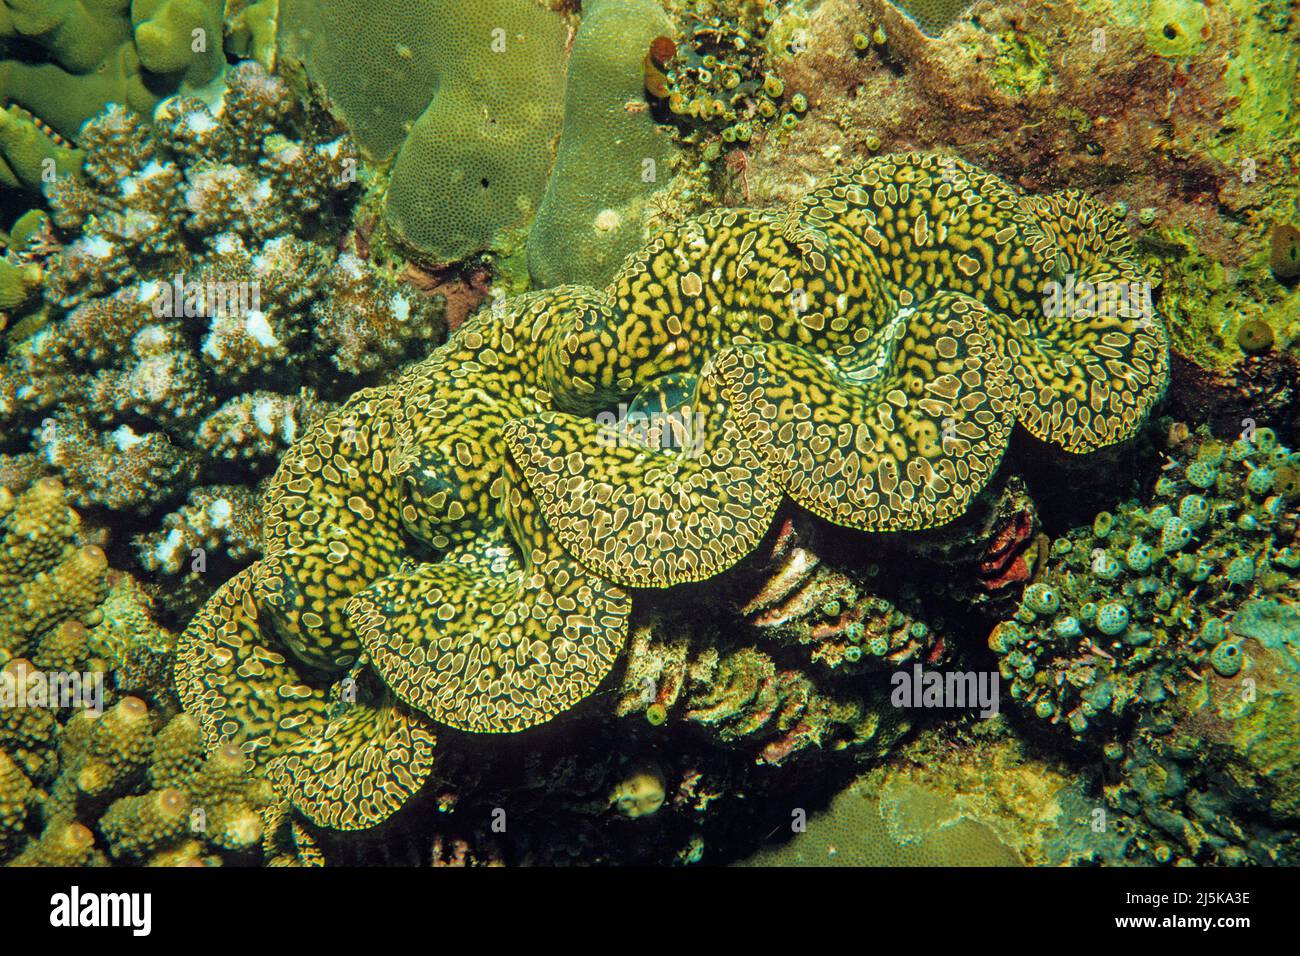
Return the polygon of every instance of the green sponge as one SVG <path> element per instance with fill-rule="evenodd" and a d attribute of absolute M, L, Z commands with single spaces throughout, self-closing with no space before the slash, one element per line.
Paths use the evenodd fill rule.
<path fill-rule="evenodd" d="M 656 125 L 645 103 L 643 62 L 653 38 L 674 35 L 673 25 L 656 0 L 595 0 L 587 4 L 570 59 L 563 129 L 556 164 L 528 241 L 528 266 L 534 282 L 539 288 L 574 282 L 602 287 L 613 276 L 625 256 L 642 245 L 650 195 L 668 184 L 675 149 L 668 131 Z"/>

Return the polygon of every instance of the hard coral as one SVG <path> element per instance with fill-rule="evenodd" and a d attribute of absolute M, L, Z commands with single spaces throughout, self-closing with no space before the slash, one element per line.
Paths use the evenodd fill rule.
<path fill-rule="evenodd" d="M 285 60 L 299 63 L 351 130 L 360 146 L 381 162 L 395 156 L 385 203 L 386 218 L 398 235 L 427 256 L 446 262 L 486 248 L 499 232 L 525 222 L 541 200 L 561 123 L 567 31 L 564 19 L 530 0 L 492 0 L 469 5 L 441 0 L 375 10 L 369 0 L 284 0 L 280 9 L 280 48 Z"/>
<path fill-rule="evenodd" d="M 650 40 L 674 28 L 657 0 L 607 0 L 586 4 L 568 64 L 564 125 L 559 141 L 555 163 L 528 239 L 528 268 L 536 286 L 545 288 L 567 282 L 601 286 L 614 275 L 625 256 L 641 246 L 649 194 L 668 185 L 675 151 L 666 132 L 656 125 L 644 102 L 640 64 Z"/>
<path fill-rule="evenodd" d="M 145 114 L 154 107 L 160 92 L 195 91 L 221 76 L 224 66 L 222 43 L 223 0 L 138 0 L 130 4 L 117 0 L 9 0 L 0 13 L 0 38 L 11 41 L 0 64 L 0 96 L 41 117 L 66 137 L 75 136 L 83 122 L 113 102 Z"/>
<path fill-rule="evenodd" d="M 243 754 L 219 751 L 205 757 L 196 723 L 185 715 L 178 716 L 169 678 L 175 637 L 152 621 L 149 600 L 133 578 L 109 569 L 100 548 L 84 543 L 85 530 L 57 480 L 46 478 L 15 494 L 0 489 L 0 862 L 12 865 L 82 865 L 100 863 L 218 863 L 256 860 L 261 836 L 260 813 L 269 796 L 266 786 L 245 775 Z"/>
<path fill-rule="evenodd" d="M 401 246 L 428 263 L 442 267 L 490 250 L 508 262 L 526 250 L 528 272 L 538 287 L 577 282 L 602 286 L 645 237 L 645 230 L 674 183 L 677 153 L 668 130 L 657 124 L 644 94 L 643 62 L 650 39 L 675 30 L 657 0 L 594 0 L 584 5 L 576 31 L 556 8 L 530 0 L 483 0 L 471 5 L 441 0 L 375 12 L 369 0 L 284 0 L 279 11 L 281 61 L 301 73 L 377 164 L 391 163 L 383 203 L 384 221 Z"/>
<path fill-rule="evenodd" d="M 84 125 L 85 178 L 58 177 L 47 189 L 62 247 L 46 259 L 43 310 L 11 335 L 0 368 L 0 415 L 8 453 L 36 452 L 65 483 L 79 506 L 94 506 L 120 520 L 161 522 L 186 524 L 192 515 L 167 513 L 197 484 L 239 484 L 247 495 L 309 423 L 369 377 L 424 352 L 441 331 L 441 298 L 419 294 L 356 255 L 339 253 L 333 205 L 356 197 L 356 155 L 345 136 L 322 141 L 312 133 L 287 85 L 254 62 L 232 65 L 219 103 L 181 96 L 161 103 L 154 123 L 114 106 Z M 254 555 L 224 551 L 227 569 Z M 176 569 L 171 557 L 150 567 Z M 145 545 L 146 564 L 159 540 Z"/>

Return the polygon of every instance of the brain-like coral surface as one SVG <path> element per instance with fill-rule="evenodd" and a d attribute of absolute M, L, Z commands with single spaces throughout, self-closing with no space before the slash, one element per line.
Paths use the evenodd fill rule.
<path fill-rule="evenodd" d="M 657 236 L 603 289 L 567 286 L 510 300 L 467 321 L 445 346 L 389 383 L 359 393 L 295 442 L 267 490 L 265 558 L 228 584 L 183 635 L 177 683 L 213 747 L 232 741 L 264 765 L 289 801 L 318 824 L 354 828 L 379 823 L 419 787 L 432 759 L 434 723 L 474 732 L 511 732 L 548 721 L 592 693 L 619 657 L 628 631 L 629 587 L 661 587 L 717 575 L 754 550 L 783 496 L 852 529 L 903 530 L 939 525 L 959 515 L 997 467 L 1014 423 L 1073 453 L 1128 439 L 1163 391 L 1167 365 L 1163 333 L 1154 311 L 1049 304 L 1057 283 L 1134 272 L 1115 229 L 1079 196 L 1032 199 L 956 159 L 891 155 L 853 168 L 785 210 L 714 212 Z M 687 413 L 648 430 L 608 423 L 609 408 L 625 403 Z M 838 482 L 856 488 L 843 507 L 828 506 L 815 488 Z M 802 691 L 793 685 L 782 692 L 796 708 Z"/>
<path fill-rule="evenodd" d="M 973 0 L 894 0 L 894 5 L 911 17 L 927 35 L 937 36 L 956 20 L 965 10 L 973 5 Z"/>

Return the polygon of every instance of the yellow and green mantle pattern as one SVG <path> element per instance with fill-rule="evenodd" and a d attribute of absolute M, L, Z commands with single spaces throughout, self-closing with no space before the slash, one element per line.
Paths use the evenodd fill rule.
<path fill-rule="evenodd" d="M 385 385 L 362 391 L 304 435 L 287 453 L 266 494 L 265 558 L 227 583 L 193 621 L 181 640 L 176 677 L 186 708 L 200 719 L 210 748 L 235 743 L 266 772 L 286 802 L 319 826 L 356 830 L 382 822 L 417 792 L 433 766 L 437 724 L 473 733 L 513 733 L 549 720 L 590 695 L 615 664 L 626 640 L 631 588 L 660 588 L 716 576 L 749 553 L 763 537 L 783 496 L 838 525 L 874 532 L 936 527 L 960 516 L 998 468 L 1016 422 L 1044 442 L 1081 455 L 1131 438 L 1162 394 L 1169 374 L 1166 333 L 1150 309 L 1044 310 L 1048 282 L 1142 282 L 1125 234 L 1100 204 L 1075 192 L 1032 198 L 962 161 L 931 154 L 876 157 L 834 178 L 788 209 L 721 209 L 667 230 L 631 258 L 607 289 L 564 286 L 512 299 L 468 321 L 438 352 Z M 692 385 L 685 400 L 704 430 L 690 451 L 627 441 L 595 414 L 661 392 L 668 381 Z"/>

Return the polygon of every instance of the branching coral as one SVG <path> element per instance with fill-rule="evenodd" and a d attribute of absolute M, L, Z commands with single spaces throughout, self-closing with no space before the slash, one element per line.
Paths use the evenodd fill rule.
<path fill-rule="evenodd" d="M 177 683 L 213 747 L 231 741 L 259 760 L 288 801 L 316 822 L 349 829 L 379 824 L 419 787 L 432 759 L 431 721 L 474 732 L 512 732 L 547 721 L 591 694 L 612 667 L 626 638 L 629 600 L 621 586 L 660 586 L 717 575 L 755 548 L 785 490 L 798 502 L 852 528 L 903 529 L 942 523 L 961 513 L 997 465 L 1017 417 L 1035 434 L 1077 453 L 1126 439 L 1141 423 L 1165 385 L 1164 339 L 1155 314 L 1044 307 L 1045 286 L 1076 266 L 1087 276 L 1129 271 L 1113 226 L 1092 221 L 1094 208 L 1078 197 L 1029 201 L 992 177 L 951 159 L 887 157 L 850 171 L 784 212 L 716 212 L 658 237 L 604 290 L 569 287 L 513 299 L 466 322 L 447 345 L 388 384 L 360 392 L 295 442 L 267 490 L 265 558 L 228 584 L 183 635 Z M 664 385 L 669 373 L 687 375 L 686 406 L 697 412 L 698 443 L 677 451 L 583 417 L 648 390 L 674 403 L 682 380 Z M 767 710 L 790 711 L 776 726 L 797 732 L 797 715 L 816 703 L 807 686 L 777 681 L 755 697 L 759 708 L 737 733 Z M 871 492 L 832 508 L 813 492 L 818 481 L 865 484 Z M 726 679 L 701 695 L 700 714 L 707 715 L 746 682 Z M 1018 379 L 1007 366 L 1012 357 L 1028 370 Z"/>
<path fill-rule="evenodd" d="M 341 252 L 336 214 L 355 192 L 357 156 L 346 137 L 322 140 L 313 133 L 286 84 L 253 62 L 231 66 L 222 100 L 215 107 L 190 96 L 166 100 L 153 123 L 116 106 L 88 121 L 83 130 L 85 177 L 60 176 L 46 188 L 63 246 L 45 262 L 44 309 L 12 334 L 0 370 L 0 416 L 8 453 L 36 451 L 61 478 L 79 506 L 96 506 L 122 522 L 142 524 L 142 563 L 174 572 L 189 564 L 189 550 L 222 537 L 193 525 L 194 508 L 168 513 L 198 484 L 240 485 L 245 496 L 314 420 L 365 380 L 425 351 L 441 332 L 442 298 L 421 295 L 353 252 Z M 246 547 L 225 548 L 220 555 L 238 565 L 253 556 Z"/>
<path fill-rule="evenodd" d="M 86 542 L 87 531 L 57 480 L 46 478 L 15 494 L 0 489 L 0 862 L 16 865 L 80 865 L 106 862 L 215 864 L 255 859 L 262 836 L 260 815 L 270 796 L 269 786 L 246 775 L 243 753 L 219 749 L 206 756 L 198 726 L 190 716 L 178 715 L 169 677 L 175 636 L 152 621 L 149 599 L 132 577 L 109 569 L 101 548 Z"/>

